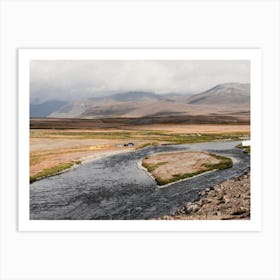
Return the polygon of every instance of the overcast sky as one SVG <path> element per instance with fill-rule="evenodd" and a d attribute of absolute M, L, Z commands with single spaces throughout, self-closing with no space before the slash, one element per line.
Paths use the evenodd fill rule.
<path fill-rule="evenodd" d="M 30 62 L 30 92 L 31 100 L 38 101 L 53 99 L 69 100 L 99 96 L 111 93 L 133 91 L 146 91 L 160 94 L 167 93 L 199 93 L 221 83 L 234 82 L 249 83 L 250 79 L 250 65 L 249 61 L 164 61 L 64 61 L 60 60 L 54 61 L 39 61 L 38 60 Z"/>

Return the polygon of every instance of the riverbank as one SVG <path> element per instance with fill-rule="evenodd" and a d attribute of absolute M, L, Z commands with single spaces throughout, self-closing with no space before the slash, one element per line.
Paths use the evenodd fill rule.
<path fill-rule="evenodd" d="M 172 215 L 168 216 L 164 216 L 159 219 L 168 220 L 234 220 L 232 219 L 246 220 L 250 219 L 250 172 L 249 172 L 235 179 L 226 181 L 213 187 L 200 192 L 199 194 L 199 198 L 193 202 L 187 204 L 179 209 Z"/>
<path fill-rule="evenodd" d="M 32 176 L 30 176 L 30 183 L 34 183 L 34 182 L 48 177 L 53 176 L 69 171 L 74 168 L 83 163 L 85 163 L 100 159 L 106 157 L 114 155 L 133 151 L 134 149 L 125 149 L 127 150 L 111 151 L 103 152 L 92 154 L 89 156 L 84 157 L 79 160 L 68 162 L 50 167 L 51 168 L 46 168 L 44 169 Z"/>
<path fill-rule="evenodd" d="M 98 128 L 86 129 L 30 129 L 30 176 L 35 177 L 43 173 L 49 174 L 52 170 L 59 170 L 63 169 L 77 161 L 83 161 L 84 158 L 98 157 L 100 154 L 107 153 L 131 150 L 135 149 L 140 150 L 145 147 L 153 146 L 210 142 L 236 140 L 240 141 L 249 137 L 249 125 L 171 125 L 167 126 L 159 125 L 139 125 L 135 128 L 131 127 L 110 129 L 102 129 Z M 133 146 L 124 146 L 128 143 L 133 143 Z"/>

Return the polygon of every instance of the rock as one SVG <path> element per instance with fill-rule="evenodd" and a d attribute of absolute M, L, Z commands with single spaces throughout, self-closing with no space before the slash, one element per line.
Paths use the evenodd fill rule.
<path fill-rule="evenodd" d="M 247 212 L 244 210 L 242 210 L 238 209 L 240 210 L 235 210 L 230 213 L 232 215 L 241 215 Z"/>
<path fill-rule="evenodd" d="M 227 220 L 238 219 L 250 219 L 250 173 L 249 173 L 236 179 L 228 180 L 211 188 L 207 188 L 199 193 L 198 199 L 193 202 L 189 202 L 183 207 L 182 207 L 175 212 L 175 214 L 170 216 L 170 219 L 189 219 L 193 220 L 198 219 L 210 219 L 215 216 L 214 220 L 215 219 Z"/>
<path fill-rule="evenodd" d="M 190 205 L 187 210 L 188 210 L 189 214 L 191 212 L 197 212 L 200 208 L 200 206 L 196 204 L 192 204 L 194 205 Z"/>
<path fill-rule="evenodd" d="M 224 204 L 225 202 L 225 200 L 223 198 L 217 202 L 217 205 Z"/>

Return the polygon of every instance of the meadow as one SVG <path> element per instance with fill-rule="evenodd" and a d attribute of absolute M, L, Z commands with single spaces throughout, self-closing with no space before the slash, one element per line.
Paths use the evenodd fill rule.
<path fill-rule="evenodd" d="M 250 138 L 250 126 L 247 124 L 222 124 L 218 125 L 210 124 L 188 124 L 184 125 L 170 124 L 154 124 L 152 125 L 146 125 L 128 126 L 120 128 L 110 128 L 74 129 L 46 128 L 30 129 L 30 183 L 44 177 L 56 174 L 70 168 L 87 160 L 116 153 L 139 149 L 152 145 L 159 145 L 182 144 L 221 141 L 240 140 Z M 125 147 L 125 143 L 133 143 L 135 146 Z"/>

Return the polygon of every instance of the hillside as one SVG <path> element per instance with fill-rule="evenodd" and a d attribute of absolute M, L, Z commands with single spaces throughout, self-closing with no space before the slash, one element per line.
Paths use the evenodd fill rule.
<path fill-rule="evenodd" d="M 51 100 L 38 104 L 30 104 L 30 116 L 33 117 L 46 117 L 50 115 L 52 113 L 59 110 L 62 107 L 68 103 L 66 101 L 56 100 Z"/>
<path fill-rule="evenodd" d="M 218 85 L 202 93 L 192 96 L 187 100 L 188 104 L 203 105 L 210 105 L 221 106 L 230 108 L 231 107 L 239 107 L 245 108 L 250 106 L 250 84 L 228 83 L 224 84 Z"/>
<path fill-rule="evenodd" d="M 56 118 L 84 118 L 88 119 L 101 118 L 115 118 L 113 117 L 130 118 L 157 117 L 199 115 L 222 114 L 230 114 L 243 113 L 248 114 L 250 110 L 250 84 L 228 83 L 218 85 L 204 92 L 195 95 L 185 94 L 173 94 L 171 93 L 163 95 L 157 94 L 150 92 L 143 92 L 139 91 L 119 93 L 108 96 L 77 100 L 64 104 L 55 110 L 51 110 L 47 117 Z M 31 117 L 39 117 L 41 116 L 31 114 Z"/>

